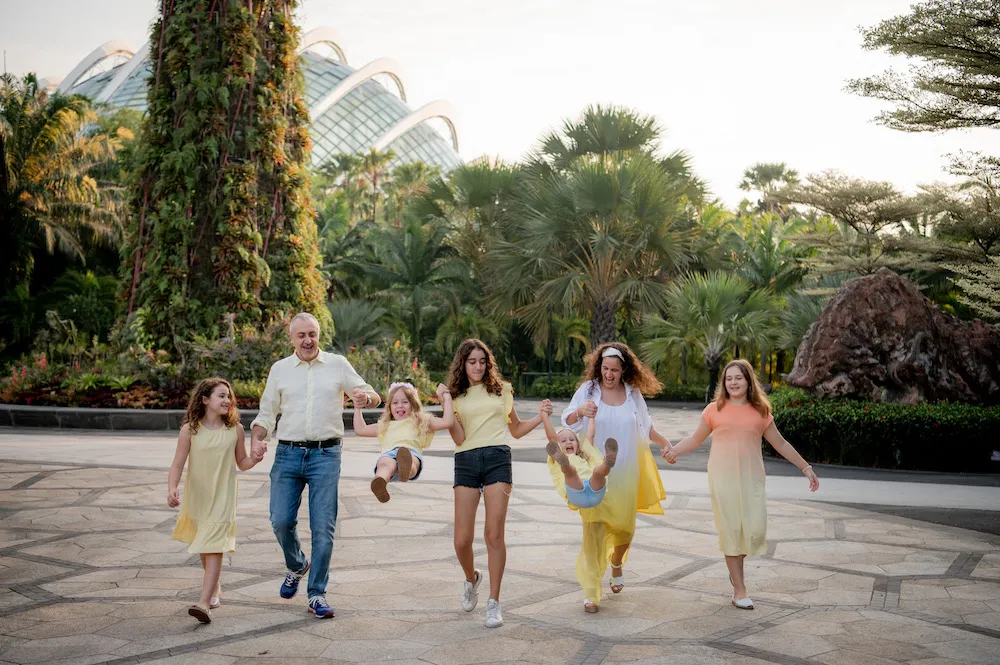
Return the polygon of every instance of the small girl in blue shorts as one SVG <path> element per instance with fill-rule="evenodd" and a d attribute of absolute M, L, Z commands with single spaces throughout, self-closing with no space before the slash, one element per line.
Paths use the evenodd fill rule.
<path fill-rule="evenodd" d="M 454 419 L 451 395 L 443 384 L 438 386 L 437 395 L 443 409 L 442 417 L 434 417 L 423 411 L 417 390 L 411 383 L 394 383 L 389 386 L 384 412 L 377 424 L 366 424 L 361 408 L 356 404 L 354 415 L 354 430 L 357 435 L 365 437 L 378 437 L 381 453 L 374 470 L 375 476 L 371 483 L 371 491 L 382 504 L 390 500 L 387 486 L 390 481 L 407 482 L 418 478 L 422 470 L 422 451 L 429 446 L 436 431 L 450 428 Z"/>
<path fill-rule="evenodd" d="M 561 479 L 565 485 L 565 497 L 570 506 L 583 509 L 595 507 L 603 501 L 607 490 L 606 479 L 615 465 L 618 449 L 618 442 L 612 438 L 607 439 L 605 446 L 605 454 L 602 461 L 593 445 L 596 423 L 595 418 L 589 418 L 585 439 L 581 442 L 574 431 L 567 428 L 556 431 L 551 422 L 550 416 L 543 412 L 542 421 L 548 441 L 546 451 L 554 464 L 550 464 L 550 471 L 558 490 Z M 557 473 L 553 468 L 556 464 L 559 469 Z"/>

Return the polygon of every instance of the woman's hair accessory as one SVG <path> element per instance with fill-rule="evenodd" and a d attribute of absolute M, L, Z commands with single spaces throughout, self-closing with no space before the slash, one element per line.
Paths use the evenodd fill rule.
<path fill-rule="evenodd" d="M 406 389 L 415 390 L 414 386 L 408 382 L 395 382 L 389 385 L 388 391 L 391 391 L 401 387 Z"/>
<path fill-rule="evenodd" d="M 604 350 L 601 355 L 602 358 L 617 357 L 623 361 L 624 361 L 624 357 L 621 351 L 614 347 L 609 347 Z"/>

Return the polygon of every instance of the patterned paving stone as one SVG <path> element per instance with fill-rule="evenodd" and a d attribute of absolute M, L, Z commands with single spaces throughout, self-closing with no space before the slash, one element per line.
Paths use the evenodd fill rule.
<path fill-rule="evenodd" d="M 846 508 L 784 501 L 769 501 L 771 554 L 747 561 L 748 587 L 758 606 L 752 613 L 731 607 L 728 574 L 719 553 L 707 496 L 672 492 L 666 516 L 642 516 L 626 570 L 626 590 L 617 596 L 605 589 L 598 615 L 585 615 L 574 572 L 580 537 L 580 519 L 546 486 L 518 486 L 512 498 L 507 534 L 508 557 L 503 589 L 505 625 L 491 632 L 483 627 L 489 577 L 481 535 L 484 510 L 477 513 L 477 564 L 487 577 L 474 613 L 459 610 L 462 574 L 452 550 L 451 483 L 431 481 L 395 486 L 390 504 L 374 502 L 364 478 L 346 475 L 341 484 L 341 511 L 328 596 L 338 617 L 318 622 L 305 612 L 305 599 L 280 600 L 276 593 L 283 572 L 281 555 L 268 522 L 267 475 L 241 476 L 238 550 L 224 559 L 224 603 L 209 626 L 195 623 L 185 612 L 200 590 L 201 570 L 184 545 L 169 539 L 174 513 L 162 504 L 166 471 L 0 462 L 0 663 L 165 663 L 171 665 L 257 665 L 371 663 L 460 665 L 467 663 L 667 663 L 671 665 L 938 664 L 1000 663 L 1000 538 Z M 301 531 L 304 548 L 310 547 L 308 530 Z M 308 524 L 304 505 L 299 524 Z"/>

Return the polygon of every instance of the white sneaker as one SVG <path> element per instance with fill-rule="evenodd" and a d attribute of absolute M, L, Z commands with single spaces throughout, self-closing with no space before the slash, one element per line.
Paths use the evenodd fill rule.
<path fill-rule="evenodd" d="M 487 617 L 485 621 L 485 627 L 490 628 L 495 628 L 503 625 L 503 620 L 501 610 L 501 605 L 497 600 L 489 599 L 488 604 Z"/>
<path fill-rule="evenodd" d="M 478 589 L 482 581 L 482 573 L 476 569 L 475 574 L 475 583 L 470 583 L 467 579 L 464 583 L 463 595 L 461 604 L 464 611 L 469 612 L 475 609 L 478 602 Z"/>

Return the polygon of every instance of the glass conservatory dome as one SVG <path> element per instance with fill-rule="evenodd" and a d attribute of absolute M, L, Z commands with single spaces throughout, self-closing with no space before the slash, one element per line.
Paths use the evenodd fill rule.
<path fill-rule="evenodd" d="M 311 116 L 312 164 L 318 167 L 336 154 L 366 152 L 373 147 L 380 150 L 391 149 L 396 155 L 394 165 L 419 161 L 447 171 L 461 164 L 453 111 L 447 102 L 435 101 L 413 110 L 407 104 L 399 66 L 390 59 L 378 59 L 358 69 L 348 64 L 337 34 L 331 28 L 319 28 L 304 34 L 299 49 L 305 84 L 304 102 Z M 59 92 L 85 95 L 96 102 L 143 111 L 146 107 L 146 83 L 153 69 L 146 46 L 138 50 L 123 42 L 108 42 L 87 56 L 58 86 Z M 443 133 L 435 125 L 443 125 Z"/>

